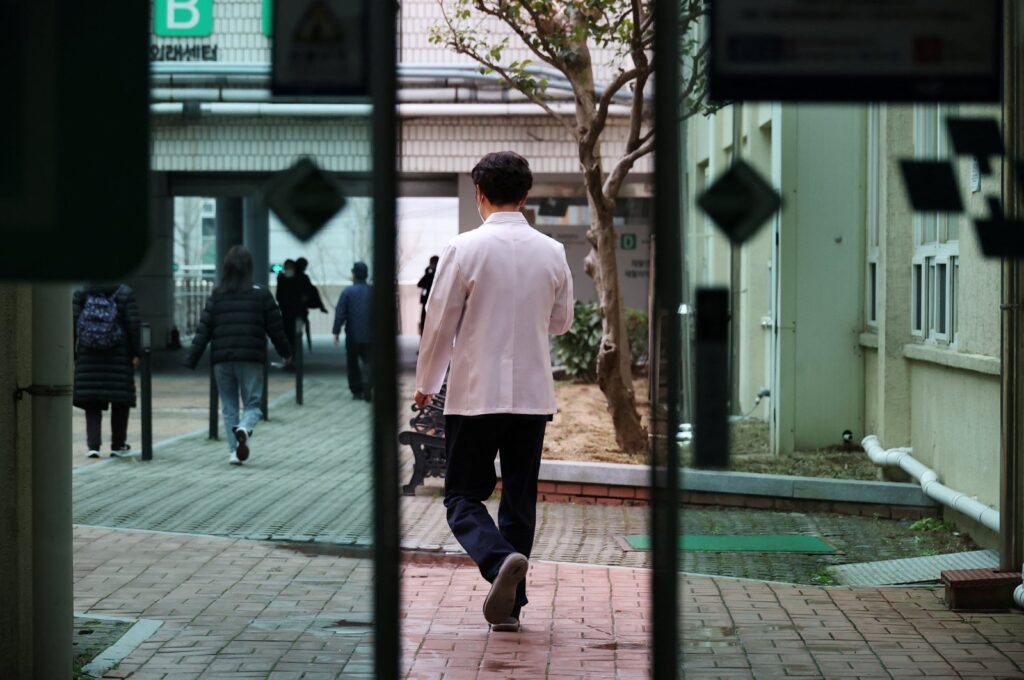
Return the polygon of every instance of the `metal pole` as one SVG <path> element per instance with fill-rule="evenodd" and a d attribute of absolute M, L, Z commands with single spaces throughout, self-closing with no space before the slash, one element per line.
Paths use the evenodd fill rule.
<path fill-rule="evenodd" d="M 212 358 L 212 355 L 210 358 L 210 371 L 209 418 L 209 439 L 215 440 L 219 439 L 219 419 L 218 415 L 219 403 L 219 397 Z"/>
<path fill-rule="evenodd" d="M 1000 464 L 1000 571 L 1020 571 L 1024 562 L 1024 439 L 1024 366 L 1020 348 L 1024 340 L 1024 262 L 1018 259 L 1004 259 L 1002 263 L 1002 297 L 1001 378 L 1002 396 Z M 1022 10 L 1020 3 L 1005 2 L 1004 7 L 1004 98 L 1003 121 L 1007 152 L 1003 166 L 1003 198 L 1004 212 L 1009 219 L 1019 219 L 1022 214 L 1022 198 L 1019 192 L 1017 159 L 1022 158 L 1022 150 L 1020 106 L 1023 102 L 1020 84 L 1022 65 L 1019 51 L 1020 45 Z"/>
<path fill-rule="evenodd" d="M 400 616 L 400 589 L 398 441 L 395 435 L 398 425 L 397 363 L 396 348 L 397 326 L 393 307 L 396 289 L 395 255 L 397 166 L 400 130 L 397 124 L 397 2 L 369 2 L 371 21 L 370 59 L 373 112 L 371 123 L 372 134 L 374 235 L 373 274 L 375 284 L 373 329 L 375 339 L 372 349 L 374 408 L 374 551 L 375 677 L 381 680 L 393 680 L 399 677 L 401 653 Z"/>
<path fill-rule="evenodd" d="M 141 364 L 141 458 L 145 461 L 152 460 L 153 455 L 152 428 L 152 367 L 151 344 L 151 329 L 150 324 L 144 322 L 141 326 L 141 345 L 142 349 Z"/>
<path fill-rule="evenodd" d="M 303 391 L 304 385 L 304 361 L 303 342 L 304 320 L 298 317 L 295 322 L 295 338 L 296 342 L 293 351 L 293 360 L 295 372 L 296 386 L 295 384 L 296 402 L 299 405 L 303 405 L 304 395 Z"/>
<path fill-rule="evenodd" d="M 32 575 L 33 677 L 44 679 L 69 678 L 72 672 L 73 584 L 71 450 L 71 390 L 72 360 L 71 295 L 68 286 L 46 284 L 32 285 L 32 382 L 35 389 L 31 394 L 32 450 L 31 495 Z"/>
<path fill-rule="evenodd" d="M 652 412 L 663 414 L 664 430 L 651 439 L 651 524 L 653 569 L 651 610 L 653 624 L 651 677 L 657 680 L 675 680 L 679 669 L 679 575 L 678 571 L 679 499 L 679 457 L 675 434 L 679 419 L 679 381 L 681 333 L 679 310 L 683 284 L 680 273 L 679 258 L 682 252 L 680 237 L 684 208 L 679 199 L 682 139 L 679 122 L 680 46 L 678 3 L 660 0 L 654 4 L 655 43 L 654 48 L 655 71 L 658 75 L 654 106 L 658 146 L 654 161 L 654 232 L 656 240 L 655 285 L 656 307 L 663 322 L 661 350 L 665 358 L 659 372 L 662 384 L 654 393 L 665 400 L 652 403 Z M 662 361 L 662 357 L 652 357 L 652 361 Z"/>
<path fill-rule="evenodd" d="M 269 421 L 269 353 L 265 358 L 263 368 L 263 387 L 261 401 L 262 420 L 265 422 Z"/>

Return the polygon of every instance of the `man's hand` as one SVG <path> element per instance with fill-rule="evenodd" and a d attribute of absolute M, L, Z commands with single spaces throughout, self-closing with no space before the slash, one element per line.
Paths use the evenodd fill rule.
<path fill-rule="evenodd" d="M 132 363 L 133 369 L 139 369 L 140 365 L 141 365 L 141 361 L 140 357 L 137 356 L 132 358 Z"/>
<path fill-rule="evenodd" d="M 415 404 L 420 408 L 425 408 L 431 402 L 435 395 L 429 394 L 425 394 L 421 391 L 417 390 L 414 397 Z"/>
<path fill-rule="evenodd" d="M 282 358 L 282 366 L 287 366 L 291 365 L 293 361 L 293 356 L 288 356 L 290 357 L 286 357 Z"/>
<path fill-rule="evenodd" d="M 335 347 L 339 346 L 340 342 L 340 335 L 336 333 L 333 337 L 333 343 Z"/>

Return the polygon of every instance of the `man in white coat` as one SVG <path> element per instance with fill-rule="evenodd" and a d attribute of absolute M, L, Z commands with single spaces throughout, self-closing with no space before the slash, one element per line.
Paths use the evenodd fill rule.
<path fill-rule="evenodd" d="M 416 403 L 423 407 L 439 391 L 449 371 L 445 410 L 447 462 L 444 502 L 451 531 L 478 566 L 483 577 L 492 583 L 482 612 L 494 631 L 519 631 L 520 610 L 527 602 L 525 580 L 535 532 L 537 484 L 546 425 L 557 410 L 551 369 L 549 335 L 565 334 L 573 322 L 573 285 L 563 246 L 530 226 L 521 212 L 532 184 L 532 173 L 525 158 L 510 151 L 487 154 L 472 171 L 482 226 L 457 236 L 441 254 L 427 308 L 418 361 Z M 497 525 L 483 503 L 496 489 L 495 455 L 501 455 L 502 486 Z"/>

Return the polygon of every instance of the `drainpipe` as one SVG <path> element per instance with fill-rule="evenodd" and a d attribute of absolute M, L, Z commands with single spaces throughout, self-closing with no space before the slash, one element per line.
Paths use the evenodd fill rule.
<path fill-rule="evenodd" d="M 1003 519 L 1003 529 L 1000 535 L 1000 571 L 1016 571 L 1024 561 L 1024 446 L 1024 364 L 1020 350 L 1024 335 L 1024 261 L 1008 258 L 1002 262 L 1002 297 L 1001 374 L 1002 396 L 1000 464 L 1000 508 Z M 1018 220 L 1022 214 L 1021 196 L 1018 189 L 1018 167 L 1016 161 L 1022 157 L 1020 106 L 1024 105 L 1019 84 L 1022 72 L 1019 44 L 1020 40 L 1022 9 L 1020 3 L 1004 4 L 1004 46 L 1005 54 L 1003 112 L 1003 125 L 1007 151 L 1003 165 L 1003 203 L 1006 217 Z"/>
<path fill-rule="evenodd" d="M 740 321 L 741 257 L 741 247 L 730 239 L 730 309 L 729 332 L 730 336 L 729 371 L 729 394 L 730 412 L 737 415 L 743 412 L 739 404 L 739 375 L 740 351 L 739 341 Z M 742 150 L 742 127 L 743 105 L 739 102 L 732 104 L 732 144 L 731 165 L 735 165 L 741 158 Z"/>
<path fill-rule="evenodd" d="M 902 469 L 917 481 L 927 496 L 977 521 L 987 528 L 996 532 L 1000 532 L 1000 513 L 975 499 L 939 483 L 937 473 L 914 458 L 910 448 L 884 449 L 875 435 L 869 435 L 862 440 L 862 446 L 873 463 L 880 466 L 893 466 Z"/>

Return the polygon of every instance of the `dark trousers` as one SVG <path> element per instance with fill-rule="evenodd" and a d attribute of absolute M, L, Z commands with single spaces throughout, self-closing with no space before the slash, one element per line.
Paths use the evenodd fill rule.
<path fill-rule="evenodd" d="M 371 352 L 369 343 L 358 343 L 346 340 L 347 370 L 348 384 L 353 395 L 370 397 L 372 386 L 371 382 L 370 357 Z"/>
<path fill-rule="evenodd" d="M 477 416 L 447 416 L 445 432 L 447 463 L 444 504 L 447 509 L 448 523 L 455 537 L 478 566 L 482 576 L 492 583 L 507 555 L 517 552 L 529 557 L 533 545 L 536 522 L 537 487 L 545 430 L 549 417 L 517 414 L 494 414 Z M 493 462 L 499 453 L 501 462 L 502 486 L 496 525 L 483 503 L 493 493 L 497 482 Z M 520 609 L 527 603 L 525 580 L 519 586 L 513 616 L 518 617 Z"/>
<path fill-rule="evenodd" d="M 126 444 L 130 405 L 126 403 L 110 403 L 112 449 L 122 449 Z M 99 451 L 102 444 L 102 421 L 104 411 L 100 408 L 85 408 L 87 441 L 87 446 L 90 451 Z"/>

